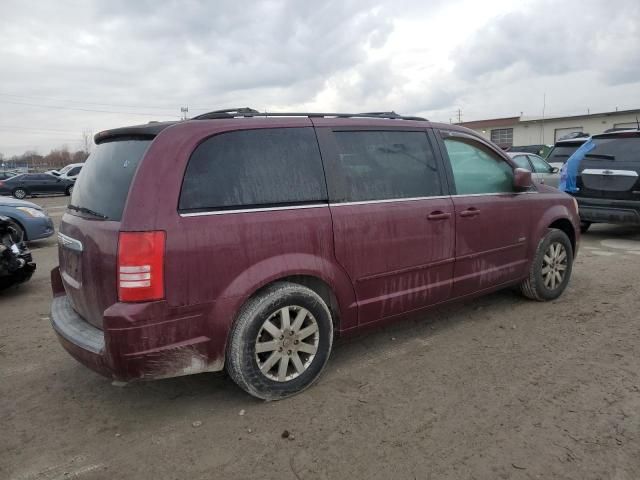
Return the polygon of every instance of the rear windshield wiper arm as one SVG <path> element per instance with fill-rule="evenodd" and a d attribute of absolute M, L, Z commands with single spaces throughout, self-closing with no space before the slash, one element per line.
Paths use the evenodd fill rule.
<path fill-rule="evenodd" d="M 79 207 L 69 203 L 68 208 L 71 210 L 77 211 L 83 213 L 99 218 L 104 219 L 108 219 L 108 217 L 85 207 Z"/>
<path fill-rule="evenodd" d="M 589 154 L 589 153 L 585 155 L 585 157 L 596 158 L 598 158 L 608 160 L 615 160 L 615 156 L 614 155 L 604 154 Z"/>

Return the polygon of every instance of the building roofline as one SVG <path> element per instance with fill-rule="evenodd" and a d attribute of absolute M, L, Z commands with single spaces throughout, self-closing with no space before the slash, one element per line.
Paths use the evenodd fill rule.
<path fill-rule="evenodd" d="M 521 117 L 517 116 L 515 117 L 506 117 L 489 119 L 481 120 L 469 121 L 457 123 L 455 125 L 463 126 L 464 127 L 473 129 L 486 127 L 490 127 L 509 126 L 519 122 Z"/>

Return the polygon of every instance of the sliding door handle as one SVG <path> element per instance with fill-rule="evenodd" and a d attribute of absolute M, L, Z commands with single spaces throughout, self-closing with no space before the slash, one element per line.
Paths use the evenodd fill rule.
<path fill-rule="evenodd" d="M 427 218 L 428 220 L 432 221 L 445 220 L 450 218 L 452 214 L 439 211 L 435 211 L 428 215 Z"/>
<path fill-rule="evenodd" d="M 471 208 L 464 210 L 460 213 L 460 217 L 474 217 L 480 215 L 480 210 L 474 207 L 471 207 Z"/>

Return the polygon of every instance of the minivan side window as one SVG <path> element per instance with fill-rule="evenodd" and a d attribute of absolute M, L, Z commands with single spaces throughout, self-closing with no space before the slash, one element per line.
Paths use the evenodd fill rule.
<path fill-rule="evenodd" d="M 425 132 L 410 131 L 334 131 L 337 148 L 337 158 L 333 159 L 335 164 L 327 166 L 330 179 L 330 198 L 332 202 L 352 202 L 437 196 L 442 194 L 442 188 L 435 157 Z"/>
<path fill-rule="evenodd" d="M 457 195 L 482 194 L 513 192 L 513 174 L 512 167 L 505 161 L 497 155 L 491 154 L 472 141 L 449 138 L 444 140 L 453 173 Z"/>
<path fill-rule="evenodd" d="M 233 131 L 213 136 L 199 145 L 192 154 L 185 173 L 179 205 L 180 211 L 199 211 L 252 208 L 270 206 L 279 206 L 327 201 L 326 184 L 317 140 L 312 127 L 298 128 L 277 128 Z"/>

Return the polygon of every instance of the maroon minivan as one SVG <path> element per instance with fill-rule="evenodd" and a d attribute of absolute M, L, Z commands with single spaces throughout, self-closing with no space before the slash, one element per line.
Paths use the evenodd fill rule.
<path fill-rule="evenodd" d="M 575 200 L 553 188 L 532 183 L 530 171 L 517 168 L 503 151 L 467 129 L 394 114 L 262 114 L 250 109 L 212 112 L 188 121 L 128 127 L 101 132 L 76 184 L 59 232 L 59 267 L 52 270 L 52 325 L 65 349 L 81 363 L 115 380 L 151 379 L 226 369 L 239 386 L 260 399 L 279 399 L 299 392 L 317 380 L 329 357 L 334 337 L 391 321 L 454 300 L 465 299 L 517 285 L 527 297 L 541 301 L 556 299 L 567 287 L 579 238 L 579 221 Z"/>

